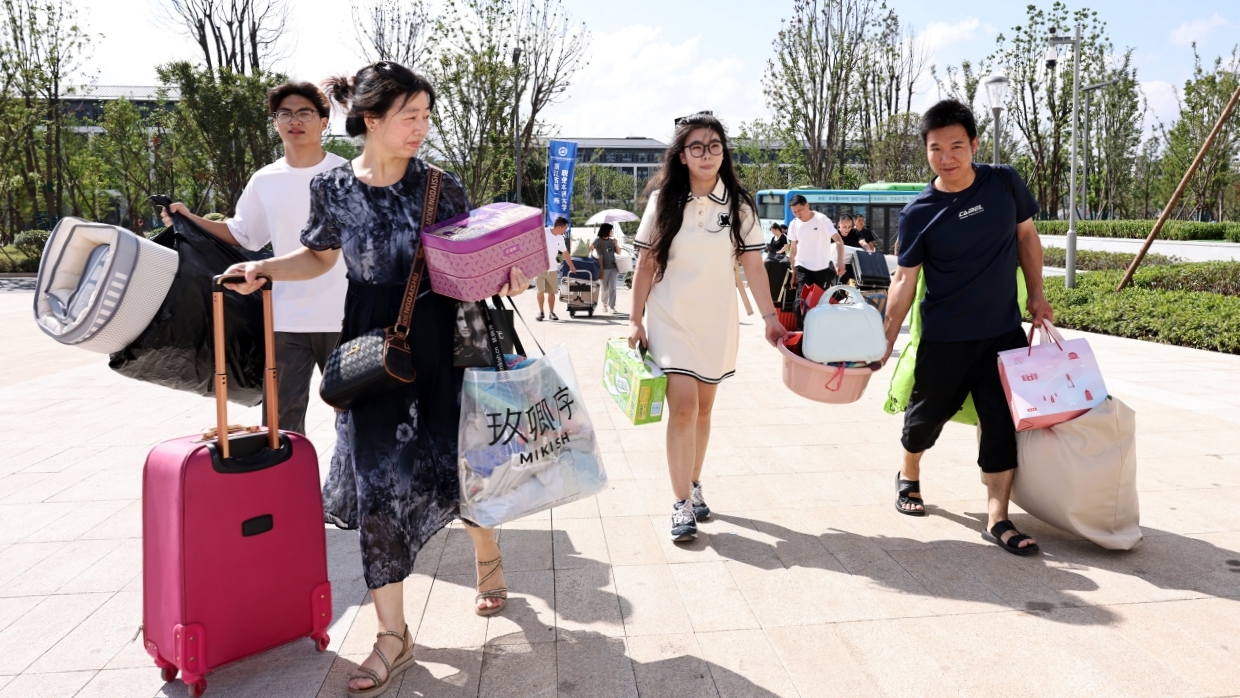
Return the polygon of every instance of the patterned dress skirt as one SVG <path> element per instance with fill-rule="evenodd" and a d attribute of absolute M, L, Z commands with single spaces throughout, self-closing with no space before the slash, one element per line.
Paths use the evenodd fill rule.
<path fill-rule="evenodd" d="M 459 484 L 457 471 L 458 431 L 463 369 L 453 368 L 453 336 L 456 302 L 429 291 L 425 282 L 413 315 L 409 336 L 417 380 L 398 390 L 337 414 L 337 441 L 323 495 L 327 521 L 347 530 L 359 529 L 366 584 L 372 589 L 404 580 L 412 571 L 416 556 L 426 542 L 458 514 Z M 341 343 L 370 330 L 395 324 L 405 284 L 366 284 L 349 281 Z"/>

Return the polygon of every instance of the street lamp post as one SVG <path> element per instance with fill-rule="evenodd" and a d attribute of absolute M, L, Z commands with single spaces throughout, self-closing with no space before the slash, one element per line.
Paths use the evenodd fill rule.
<path fill-rule="evenodd" d="M 515 176 L 515 193 L 514 202 L 520 205 L 522 197 L 522 174 L 520 136 L 519 127 L 520 98 L 521 96 L 519 87 L 520 81 L 518 67 L 522 51 L 521 47 L 515 47 L 512 53 L 514 85 L 514 107 L 512 120 L 514 139 L 514 151 L 516 171 Z"/>
<path fill-rule="evenodd" d="M 1051 28 L 1050 48 L 1048 49 L 1047 64 L 1048 68 L 1053 68 L 1057 57 L 1055 50 L 1056 45 L 1069 44 L 1073 46 L 1073 91 L 1072 136 L 1070 153 L 1069 229 L 1067 233 L 1065 263 L 1065 288 L 1075 288 L 1077 220 L 1077 170 L 1079 131 L 1078 127 L 1079 121 L 1081 27 L 1077 24 L 1073 38 L 1061 37 L 1056 36 L 1056 28 Z"/>
<path fill-rule="evenodd" d="M 1088 185 L 1090 170 L 1091 134 L 1090 130 L 1091 114 L 1091 98 L 1092 92 L 1098 89 L 1118 83 L 1120 79 L 1116 78 L 1111 80 L 1097 83 L 1081 88 L 1085 94 L 1084 135 L 1085 148 L 1083 158 L 1082 187 L 1085 216 L 1086 220 L 1093 220 L 1093 213 L 1089 205 L 1089 192 Z"/>
<path fill-rule="evenodd" d="M 984 82 L 994 119 L 993 124 L 993 151 L 992 164 L 996 166 L 1000 164 L 1000 121 L 1011 83 L 1008 78 L 1002 75 L 997 74 L 987 78 Z"/>

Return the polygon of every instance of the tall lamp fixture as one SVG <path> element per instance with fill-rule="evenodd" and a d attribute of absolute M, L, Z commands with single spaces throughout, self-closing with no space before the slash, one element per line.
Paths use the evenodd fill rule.
<path fill-rule="evenodd" d="M 1057 62 L 1058 56 L 1057 45 L 1073 45 L 1073 90 L 1072 133 L 1070 163 L 1069 222 L 1066 242 L 1065 267 L 1065 288 L 1075 288 L 1077 220 L 1077 170 L 1079 131 L 1080 69 L 1081 27 L 1077 24 L 1073 38 L 1061 37 L 1057 36 L 1057 28 L 1051 27 L 1049 45 L 1046 54 L 1046 67 L 1053 70 Z"/>
<path fill-rule="evenodd" d="M 985 78 L 984 83 L 993 114 L 993 150 L 992 165 L 1000 165 L 1000 119 L 1010 88 L 1010 82 L 1008 78 L 999 74 Z"/>
<path fill-rule="evenodd" d="M 519 127 L 520 100 L 521 94 L 520 90 L 519 61 L 523 50 L 519 47 L 515 47 L 512 54 L 514 85 L 514 107 L 512 120 L 514 139 L 514 150 L 516 170 L 515 179 L 515 194 L 514 199 L 515 203 L 520 204 L 522 199 L 522 176 L 521 151 Z"/>

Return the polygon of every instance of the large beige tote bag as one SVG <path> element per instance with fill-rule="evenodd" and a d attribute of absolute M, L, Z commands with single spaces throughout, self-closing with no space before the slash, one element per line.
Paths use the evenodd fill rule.
<path fill-rule="evenodd" d="M 1142 540 L 1136 484 L 1135 412 L 1117 399 L 1109 397 L 1101 404 L 1075 419 L 1050 427 L 1017 433 L 1018 464 L 1010 500 L 1038 519 L 1081 536 L 1107 549 L 1129 550 Z"/>

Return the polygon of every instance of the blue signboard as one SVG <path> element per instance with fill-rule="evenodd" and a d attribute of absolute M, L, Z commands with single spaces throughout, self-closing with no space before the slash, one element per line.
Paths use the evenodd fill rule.
<path fill-rule="evenodd" d="M 551 227 L 557 217 L 563 216 L 571 221 L 570 213 L 577 146 L 575 142 L 552 140 L 549 144 L 546 207 L 546 226 Z"/>

